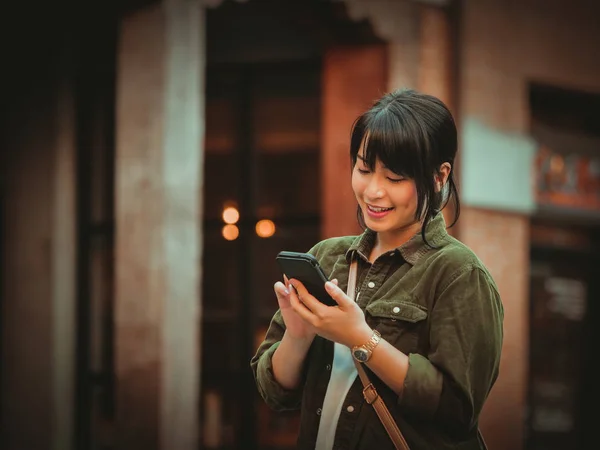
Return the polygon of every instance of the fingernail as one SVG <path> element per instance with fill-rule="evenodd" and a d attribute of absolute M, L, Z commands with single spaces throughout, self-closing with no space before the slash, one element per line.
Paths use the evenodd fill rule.
<path fill-rule="evenodd" d="M 335 289 L 335 284 L 330 281 L 327 281 L 325 284 L 325 286 L 326 288 L 332 290 L 330 289 Z"/>
<path fill-rule="evenodd" d="M 284 288 L 284 293 L 287 295 L 291 294 L 290 293 L 288 289 L 286 288 Z"/>

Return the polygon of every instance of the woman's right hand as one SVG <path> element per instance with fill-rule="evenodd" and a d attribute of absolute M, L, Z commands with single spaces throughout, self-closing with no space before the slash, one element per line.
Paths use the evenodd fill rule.
<path fill-rule="evenodd" d="M 313 327 L 296 313 L 292 307 L 290 301 L 290 294 L 289 289 L 291 288 L 287 278 L 284 278 L 285 286 L 281 281 L 274 284 L 274 289 L 286 328 L 286 332 L 291 337 L 300 340 L 312 340 L 316 334 Z"/>

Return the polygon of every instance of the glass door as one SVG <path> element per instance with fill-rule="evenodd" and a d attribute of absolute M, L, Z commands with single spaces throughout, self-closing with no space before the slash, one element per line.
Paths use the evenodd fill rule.
<path fill-rule="evenodd" d="M 203 263 L 202 410 L 203 448 L 239 448 L 282 449 L 295 447 L 299 418 L 298 413 L 272 413 L 258 395 L 249 364 L 277 308 L 273 285 L 281 276 L 274 260 L 280 250 L 306 251 L 318 241 L 320 229 L 319 127 L 320 123 L 320 65 L 311 62 L 277 64 L 248 64 L 209 68 L 207 72 L 207 120 L 204 199 L 204 258 Z"/>

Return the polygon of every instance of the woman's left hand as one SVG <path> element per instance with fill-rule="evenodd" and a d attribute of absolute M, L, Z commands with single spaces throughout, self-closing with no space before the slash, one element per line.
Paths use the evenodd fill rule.
<path fill-rule="evenodd" d="M 351 347 L 364 344 L 372 336 L 373 331 L 366 322 L 364 313 L 358 305 L 352 300 L 337 286 L 331 282 L 326 282 L 325 287 L 332 298 L 337 302 L 337 306 L 328 306 L 322 303 L 310 294 L 301 282 L 291 278 L 290 282 L 296 290 L 290 288 L 290 302 L 292 307 L 300 317 L 313 326 L 318 335 L 335 342 Z"/>

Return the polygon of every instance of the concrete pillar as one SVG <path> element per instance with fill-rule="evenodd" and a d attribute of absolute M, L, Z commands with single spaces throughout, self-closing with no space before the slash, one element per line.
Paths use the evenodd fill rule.
<path fill-rule="evenodd" d="M 433 6 L 428 4 L 421 4 L 419 8 L 419 41 L 418 74 L 418 90 L 439 97 L 452 111 L 454 108 L 452 86 L 453 76 L 452 72 L 453 48 L 453 38 L 449 12 L 446 7 Z"/>
<path fill-rule="evenodd" d="M 0 436 L 0 448 L 7 450 L 36 449 L 72 449 L 73 430 L 75 339 L 75 247 L 76 231 L 75 190 L 75 137 L 73 99 L 68 80 L 54 73 L 46 73 L 31 91 L 23 91 L 17 105 L 12 105 L 6 147 L 7 153 L 3 191 L 2 226 L 3 230 L 2 255 L 2 353 L 1 402 L 2 432 Z M 59 60 L 57 65 L 62 70 L 64 61 Z"/>
<path fill-rule="evenodd" d="M 505 313 L 504 326 L 504 338 L 499 377 L 483 410 L 480 421 L 480 427 L 490 450 L 523 449 L 525 444 L 525 420 L 529 346 L 529 256 L 530 228 L 529 216 L 513 212 L 488 210 L 466 205 L 461 214 L 461 232 L 460 239 L 474 251 L 489 269 L 497 284 L 503 301 Z"/>
<path fill-rule="evenodd" d="M 420 6 L 417 2 L 409 0 L 389 1 L 344 0 L 348 15 L 351 19 L 357 22 L 364 20 L 368 20 L 377 36 L 385 41 L 388 53 L 387 64 L 387 91 L 392 91 L 404 88 L 417 88 L 419 75 L 419 56 L 420 48 L 419 44 L 420 26 Z"/>
<path fill-rule="evenodd" d="M 419 35 L 418 68 L 418 89 L 423 92 L 437 97 L 445 103 L 458 121 L 458 115 L 455 107 L 453 87 L 453 56 L 454 40 L 450 18 L 449 8 L 422 3 L 419 7 Z M 453 203 L 449 203 L 443 212 L 447 224 L 449 225 L 453 222 L 455 209 Z M 455 160 L 453 169 L 455 181 L 459 182 L 458 174 L 460 158 L 460 156 Z M 450 234 L 456 235 L 458 231 L 459 223 L 448 230 Z"/>
<path fill-rule="evenodd" d="M 356 215 L 357 203 L 351 187 L 350 140 L 351 129 L 355 119 L 385 92 L 387 80 L 386 66 L 387 52 L 384 45 L 358 47 L 344 47 L 329 49 L 324 58 L 323 69 L 321 150 L 322 202 L 322 238 L 361 233 L 357 222 Z"/>
<path fill-rule="evenodd" d="M 204 11 L 199 0 L 167 0 L 160 4 L 146 7 L 127 16 L 122 21 L 118 54 L 115 213 L 116 218 L 115 321 L 117 449 L 142 449 L 195 450 L 198 444 L 200 369 L 200 303 L 202 206 L 201 202 L 204 124 Z"/>
<path fill-rule="evenodd" d="M 490 450 L 510 448 L 517 450 L 524 448 L 526 436 L 525 426 L 526 422 L 529 352 L 529 326 L 530 214 L 535 210 L 535 201 L 531 187 L 532 162 L 536 143 L 525 134 L 508 131 L 506 124 L 498 123 L 493 125 L 482 121 L 480 112 L 474 107 L 472 101 L 478 97 L 465 85 L 461 102 L 464 107 L 462 126 L 461 164 L 462 208 L 460 222 L 459 238 L 475 252 L 489 269 L 498 286 L 505 310 L 504 329 L 504 339 L 499 377 L 483 410 L 480 425 Z M 506 174 L 510 174 L 508 183 Z"/>

